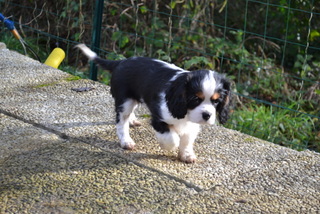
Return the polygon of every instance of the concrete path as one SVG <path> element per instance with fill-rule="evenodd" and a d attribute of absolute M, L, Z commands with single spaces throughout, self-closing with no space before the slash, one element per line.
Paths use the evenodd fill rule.
<path fill-rule="evenodd" d="M 165 152 L 160 149 L 155 139 L 153 130 L 149 124 L 148 112 L 142 106 L 138 111 L 138 115 L 142 122 L 142 126 L 131 130 L 132 136 L 137 143 L 135 151 L 123 151 L 119 146 L 115 131 L 113 101 L 109 93 L 109 87 L 94 81 L 78 79 L 59 70 L 51 68 L 29 58 L 3 48 L 0 52 L 0 213 L 224 213 L 320 213 L 320 154 L 308 151 L 300 152 L 278 146 L 235 131 L 218 126 L 204 126 L 195 146 L 198 159 L 196 164 L 186 164 L 177 160 L 175 152 Z M 72 88 L 92 87 L 95 89 L 85 92 L 74 92 Z"/>

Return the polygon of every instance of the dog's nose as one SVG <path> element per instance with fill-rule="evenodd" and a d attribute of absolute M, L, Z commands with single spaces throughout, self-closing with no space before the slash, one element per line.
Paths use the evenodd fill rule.
<path fill-rule="evenodd" d="M 206 121 L 210 119 L 211 115 L 211 113 L 205 112 L 203 112 L 202 115 L 203 119 Z"/>

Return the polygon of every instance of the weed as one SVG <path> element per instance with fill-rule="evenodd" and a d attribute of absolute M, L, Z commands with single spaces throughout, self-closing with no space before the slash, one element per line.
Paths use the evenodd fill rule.
<path fill-rule="evenodd" d="M 286 109 L 280 110 L 271 106 L 259 105 L 250 104 L 248 108 L 244 109 L 239 109 L 235 111 L 226 126 L 232 129 L 238 130 L 242 132 L 277 144 L 286 146 L 298 150 L 309 149 L 320 150 L 320 145 L 319 138 L 317 138 L 317 126 L 319 125 L 319 121 L 317 118 L 311 119 L 307 116 L 301 115 Z M 295 108 L 295 106 L 288 106 L 288 108 Z"/>
<path fill-rule="evenodd" d="M 5 31 L 1 33 L 0 34 L 0 40 L 5 43 L 8 49 L 17 51 L 18 52 L 22 54 L 25 54 L 22 44 L 18 41 L 20 40 L 15 39 L 12 34 L 9 33 L 9 31 Z M 48 55 L 45 50 L 47 49 L 43 46 L 38 44 L 38 38 L 25 38 L 26 43 L 35 51 L 41 60 L 42 60 L 46 59 L 47 55 Z M 27 55 L 32 58 L 36 58 L 35 57 L 32 53 L 28 52 L 28 48 L 27 50 Z"/>
<path fill-rule="evenodd" d="M 69 82 L 71 81 L 75 81 L 83 78 L 80 77 L 78 76 L 71 76 L 64 79 Z"/>

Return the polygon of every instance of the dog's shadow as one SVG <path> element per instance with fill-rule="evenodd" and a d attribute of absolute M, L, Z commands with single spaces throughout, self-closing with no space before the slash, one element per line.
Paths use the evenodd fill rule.
<path fill-rule="evenodd" d="M 135 149 L 131 150 L 126 150 L 121 148 L 116 132 L 116 125 L 114 121 L 92 122 L 80 122 L 68 123 L 54 124 L 54 126 L 62 127 L 68 129 L 68 131 L 62 131 L 62 133 L 66 135 L 68 140 L 78 141 L 94 146 L 104 151 L 113 153 L 115 155 L 121 157 L 130 161 L 131 160 L 140 162 L 157 160 L 155 161 L 172 162 L 179 161 L 176 152 L 171 152 L 163 151 L 160 147 L 155 137 L 154 132 L 150 125 L 150 119 L 146 117 L 142 117 L 139 114 L 138 119 L 141 124 L 130 128 L 130 134 L 136 143 Z M 95 130 L 94 133 L 88 134 L 90 135 L 85 134 L 82 136 L 76 136 L 72 133 L 72 129 L 76 129 L 78 127 L 90 127 L 91 125 L 94 130 L 96 126 L 100 127 L 99 131 Z M 106 127 L 105 129 L 102 127 Z"/>
<path fill-rule="evenodd" d="M 172 162 L 179 161 L 176 152 L 163 151 L 160 147 L 156 141 L 155 142 L 151 142 L 147 144 L 143 142 L 135 142 L 137 143 L 134 149 L 132 150 L 128 150 L 121 148 L 120 144 L 117 138 L 113 137 L 115 138 L 109 139 L 96 139 L 93 145 L 100 149 L 104 151 L 110 152 L 114 155 L 125 159 L 129 161 L 144 162 L 155 162 L 153 161 L 162 162 L 168 162 L 168 161 Z"/>
<path fill-rule="evenodd" d="M 179 161 L 177 155 L 171 154 L 160 154 L 152 153 L 136 152 L 133 150 L 134 151 L 126 152 L 126 153 L 130 158 L 131 159 L 137 161 L 142 162 L 146 160 L 148 161 L 153 160 L 164 162 L 171 161 L 169 162 L 175 161 L 173 162 Z M 129 155 L 127 154 L 130 153 Z"/>

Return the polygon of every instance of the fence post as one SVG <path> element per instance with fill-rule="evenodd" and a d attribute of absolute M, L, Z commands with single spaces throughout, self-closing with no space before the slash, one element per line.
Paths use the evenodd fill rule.
<path fill-rule="evenodd" d="M 94 51 L 98 54 L 99 54 L 100 43 L 100 39 L 102 22 L 103 8 L 104 4 L 104 0 L 96 0 L 95 7 L 93 24 L 91 48 Z M 96 65 L 92 62 L 90 64 L 90 72 L 89 70 L 90 79 L 94 80 L 95 82 L 97 79 L 98 69 Z"/>

